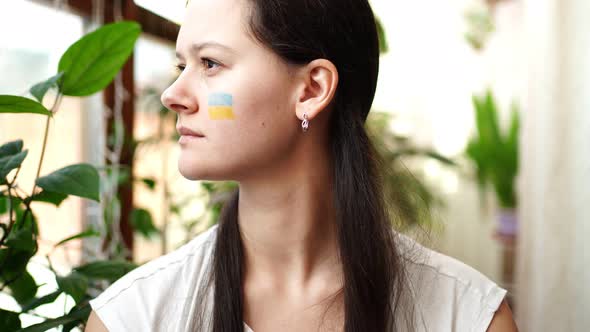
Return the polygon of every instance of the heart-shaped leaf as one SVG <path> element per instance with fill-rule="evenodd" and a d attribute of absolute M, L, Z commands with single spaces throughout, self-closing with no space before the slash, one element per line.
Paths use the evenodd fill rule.
<path fill-rule="evenodd" d="M 39 83 L 30 88 L 30 93 L 40 102 L 38 103 L 42 103 L 43 99 L 43 98 L 48 90 L 52 87 L 57 85 L 57 81 L 63 76 L 63 72 L 61 72 L 56 75 L 50 78 L 45 81 Z"/>
<path fill-rule="evenodd" d="M 88 278 L 80 273 L 74 271 L 69 275 L 65 277 L 61 277 L 57 276 L 56 279 L 60 289 L 64 292 L 69 295 L 74 299 L 77 304 L 84 296 L 88 287 Z"/>
<path fill-rule="evenodd" d="M 28 149 L 18 153 L 14 155 L 11 155 L 0 158 L 0 184 L 6 183 L 6 177 L 10 172 L 10 171 L 19 167 L 22 163 L 28 154 Z"/>
<path fill-rule="evenodd" d="M 0 194 L 0 215 L 1 215 L 8 212 L 9 208 L 9 197 L 2 194 Z M 17 197 L 12 196 L 11 202 L 13 209 L 15 209 L 23 202 Z"/>
<path fill-rule="evenodd" d="M 16 154 L 22 151 L 23 145 L 23 141 L 21 140 L 16 140 L 3 144 L 0 148 L 0 158 Z"/>
<path fill-rule="evenodd" d="M 13 298 L 20 304 L 28 303 L 35 297 L 37 290 L 37 286 L 35 281 L 31 275 L 25 270 L 16 280 L 8 285 L 8 287 Z"/>
<path fill-rule="evenodd" d="M 149 239 L 153 235 L 159 233 L 158 229 L 154 226 L 153 221 L 151 214 L 148 210 L 141 208 L 136 208 L 132 211 L 130 220 L 134 230 L 138 232 L 144 236 L 144 237 Z"/>
<path fill-rule="evenodd" d="M 21 322 L 19 317 L 20 313 L 9 311 L 2 309 L 0 309 L 0 330 L 3 331 L 15 331 L 21 329 Z"/>
<path fill-rule="evenodd" d="M 60 193 L 53 192 L 45 190 L 42 191 L 42 192 L 34 195 L 28 198 L 27 201 L 33 201 L 49 203 L 59 207 L 62 202 L 68 197 L 68 195 Z"/>
<path fill-rule="evenodd" d="M 28 227 L 19 229 L 15 229 L 14 226 L 11 231 L 6 240 L 6 246 L 13 248 L 31 252 L 32 254 L 36 247 L 35 242 L 33 236 L 32 228 Z"/>
<path fill-rule="evenodd" d="M 53 114 L 48 110 L 41 104 L 33 100 L 24 97 L 8 95 L 0 95 L 0 113 L 27 113 L 40 114 L 49 116 Z"/>
<path fill-rule="evenodd" d="M 137 22 L 123 21 L 105 25 L 86 35 L 70 46 L 62 56 L 59 63 L 58 72 L 64 72 L 65 74 L 58 84 L 60 90 L 64 95 L 73 96 L 87 96 L 95 93 L 105 88 L 114 78 L 121 69 L 133 51 L 135 43 L 141 32 L 141 27 Z"/>
<path fill-rule="evenodd" d="M 71 165 L 56 171 L 46 176 L 39 178 L 36 183 L 40 187 L 47 191 L 69 195 L 72 195 L 87 198 L 97 201 L 99 201 L 99 175 L 97 170 L 90 164 L 78 164 L 74 165 Z"/>
<path fill-rule="evenodd" d="M 0 274 L 0 281 L 5 282 L 11 279 L 20 273 L 25 271 L 28 263 L 31 257 L 31 253 L 27 251 L 17 250 L 6 248 L 2 248 L 0 251 L 0 262 L 4 262 L 3 269 Z"/>

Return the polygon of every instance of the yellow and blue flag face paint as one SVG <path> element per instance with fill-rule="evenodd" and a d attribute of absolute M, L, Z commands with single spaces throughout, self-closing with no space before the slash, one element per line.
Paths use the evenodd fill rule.
<path fill-rule="evenodd" d="M 211 119 L 216 120 L 234 119 L 235 117 L 233 110 L 233 100 L 232 95 L 224 93 L 215 93 L 209 95 L 208 104 L 208 109 L 209 115 Z"/>

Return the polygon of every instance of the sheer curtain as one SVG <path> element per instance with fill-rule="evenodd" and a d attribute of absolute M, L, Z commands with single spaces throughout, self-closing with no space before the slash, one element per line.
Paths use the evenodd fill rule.
<path fill-rule="evenodd" d="M 590 0 L 525 0 L 528 43 L 529 88 L 522 128 L 521 159 L 521 176 L 519 185 L 521 236 L 518 250 L 517 271 L 518 288 L 516 314 L 521 331 L 590 331 L 590 276 L 589 272 L 590 258 L 589 247 L 586 243 L 590 238 Z"/>

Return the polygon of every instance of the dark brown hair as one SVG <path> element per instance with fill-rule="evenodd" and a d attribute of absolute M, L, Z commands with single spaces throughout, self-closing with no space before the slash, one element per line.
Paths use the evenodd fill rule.
<path fill-rule="evenodd" d="M 245 0 L 248 10 L 247 29 L 254 38 L 290 65 L 306 64 L 317 58 L 329 59 L 336 67 L 339 74 L 339 83 L 333 102 L 333 112 L 329 124 L 333 170 L 337 236 L 344 277 L 344 282 L 345 332 L 361 332 L 394 331 L 404 315 L 398 314 L 401 293 L 406 287 L 403 261 L 398 250 L 384 199 L 380 160 L 364 126 L 374 98 L 379 68 L 379 43 L 375 19 L 368 0 Z M 213 262 L 207 278 L 197 294 L 197 308 L 191 325 L 194 331 L 235 332 L 243 331 L 243 285 L 244 257 L 238 219 L 239 188 L 222 210 L 212 255 Z M 212 313 L 206 313 L 205 295 L 211 286 L 214 291 Z M 210 318 L 210 326 L 206 326 L 207 314 Z M 404 312 L 411 310 L 404 305 Z"/>

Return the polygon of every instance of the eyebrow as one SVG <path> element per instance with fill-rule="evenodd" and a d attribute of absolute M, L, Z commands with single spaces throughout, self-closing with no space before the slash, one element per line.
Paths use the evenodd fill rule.
<path fill-rule="evenodd" d="M 214 48 L 218 48 L 227 51 L 231 53 L 237 53 L 233 49 L 228 46 L 219 43 L 217 42 L 209 41 L 207 42 L 199 43 L 195 43 L 191 45 L 190 49 L 190 53 L 193 54 L 197 54 L 203 49 L 209 47 Z M 176 51 L 175 53 L 176 57 L 180 59 L 184 59 L 183 55 L 178 52 L 180 51 Z"/>

